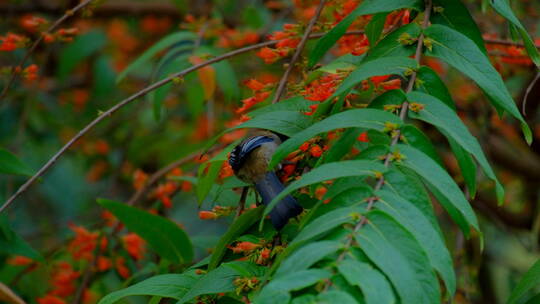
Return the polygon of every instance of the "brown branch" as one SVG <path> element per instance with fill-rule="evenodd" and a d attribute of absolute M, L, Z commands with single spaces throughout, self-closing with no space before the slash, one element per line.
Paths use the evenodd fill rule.
<path fill-rule="evenodd" d="M 4 88 L 0 94 L 0 102 L 2 101 L 11 86 L 15 81 L 19 73 L 17 71 L 17 67 L 23 68 L 23 66 L 40 43 L 44 38 L 46 34 L 50 34 L 58 27 L 67 19 L 85 7 L 94 0 L 84 0 L 72 9 L 66 11 L 63 16 L 58 19 L 43 33 L 40 36 L 32 45 L 27 51 L 21 61 L 17 65 L 12 67 L 11 71 L 11 75 L 7 83 Z"/>
<path fill-rule="evenodd" d="M 288 66 L 279 83 L 272 101 L 272 104 L 278 103 L 280 99 L 286 88 L 287 82 L 290 75 L 303 50 L 316 22 L 318 19 L 324 7 L 326 0 L 321 0 L 314 15 L 310 21 L 292 58 Z"/>
<path fill-rule="evenodd" d="M 352 246 L 354 240 L 354 236 L 367 222 L 367 216 L 363 215 L 355 226 L 352 233 L 348 237 L 345 248 L 338 257 L 337 262 L 343 261 L 348 249 Z M 423 47 L 424 35 L 423 32 L 419 37 L 414 59 L 419 65 L 421 60 Z M 432 0 L 425 0 L 426 4 L 423 23 L 422 27 L 425 28 L 428 26 L 432 7 Z M 406 93 L 412 92 L 416 79 L 417 73 L 415 70 L 410 77 L 406 90 Z M 404 120 L 407 114 L 409 105 L 406 100 L 402 105 L 399 117 Z M 398 143 L 401 133 L 399 128 L 394 136 L 393 136 L 390 148 L 394 146 Z M 374 191 L 377 191 L 381 189 L 384 183 L 384 177 L 382 174 L 377 181 Z M 378 198 L 374 196 L 368 199 L 367 211 L 371 210 Z M 388 167 L 390 164 L 392 153 L 388 153 L 385 157 L 383 166 Z M 331 283 L 327 282 L 325 286 L 325 291 Z"/>
<path fill-rule="evenodd" d="M 196 152 L 177 160 L 162 168 L 150 176 L 150 177 L 143 187 L 133 194 L 131 198 L 128 200 L 127 205 L 133 206 L 149 191 L 151 187 L 155 184 L 168 173 L 177 167 L 181 166 L 195 159 L 200 156 L 201 152 Z M 223 148 L 225 145 L 219 145 L 210 149 L 207 153 L 211 153 L 218 150 Z"/>
<path fill-rule="evenodd" d="M 0 214 L 15 201 L 14 200 L 27 190 L 35 181 L 51 168 L 55 163 L 75 142 L 81 138 L 98 124 L 106 118 L 110 116 L 120 109 L 137 99 L 146 95 L 150 92 L 170 82 L 174 79 L 185 76 L 187 74 L 209 65 L 250 51 L 278 43 L 281 40 L 274 40 L 260 43 L 235 50 L 213 58 L 199 64 L 194 65 L 184 70 L 171 75 L 170 76 L 152 84 L 116 104 L 108 110 L 102 113 L 82 129 L 73 137 L 39 169 L 37 173 L 24 183 L 0 208 Z M 325 33 L 319 33 L 309 36 L 310 39 L 322 37 Z M 354 35 L 362 33 L 364 31 L 352 31 L 345 34 L 348 35 Z"/>

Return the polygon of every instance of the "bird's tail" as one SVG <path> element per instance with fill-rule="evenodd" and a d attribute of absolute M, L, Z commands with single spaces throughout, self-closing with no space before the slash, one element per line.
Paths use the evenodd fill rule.
<path fill-rule="evenodd" d="M 292 196 L 288 195 L 280 201 L 270 212 L 270 218 L 273 225 L 278 231 L 287 223 L 289 219 L 298 215 L 302 212 L 302 208 Z M 263 179 L 260 180 L 255 183 L 256 190 L 262 198 L 263 205 L 268 205 L 272 200 L 275 197 L 285 188 L 274 172 L 267 172 Z"/>

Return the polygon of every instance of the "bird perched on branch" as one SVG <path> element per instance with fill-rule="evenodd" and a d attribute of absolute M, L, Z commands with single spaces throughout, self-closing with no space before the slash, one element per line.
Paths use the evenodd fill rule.
<path fill-rule="evenodd" d="M 279 136 L 267 130 L 253 129 L 248 135 L 239 145 L 234 148 L 230 155 L 229 162 L 236 176 L 243 181 L 254 185 L 261 198 L 264 205 L 268 205 L 272 200 L 276 196 L 285 188 L 273 170 L 268 171 L 268 165 L 277 147 L 281 144 L 281 140 Z M 291 195 L 287 195 L 269 213 L 272 224 L 278 231 L 287 223 L 289 219 L 298 215 L 302 212 L 302 208 Z"/>

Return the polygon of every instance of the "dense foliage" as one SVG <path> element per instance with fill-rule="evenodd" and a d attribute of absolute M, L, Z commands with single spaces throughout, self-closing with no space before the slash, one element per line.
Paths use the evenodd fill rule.
<path fill-rule="evenodd" d="M 56 8 L 19 0 L 0 5 L 7 15 L 0 39 L 3 84 L 0 100 L 0 192 L 5 201 L 0 210 L 0 302 L 46 304 L 139 302 L 138 295 L 153 303 L 537 303 L 540 298 L 539 230 L 540 132 L 539 40 L 533 40 L 540 4 L 523 0 L 513 6 L 508 1 L 412 0 L 351 0 L 118 2 L 87 0 L 58 2 Z M 231 151 L 252 128 L 269 130 L 286 137 L 269 164 L 287 188 L 264 207 L 251 186 L 235 177 L 227 160 Z M 273 206 L 291 193 L 305 209 L 278 233 L 266 218 Z M 520 97 L 523 109 L 518 109 L 514 97 Z"/>

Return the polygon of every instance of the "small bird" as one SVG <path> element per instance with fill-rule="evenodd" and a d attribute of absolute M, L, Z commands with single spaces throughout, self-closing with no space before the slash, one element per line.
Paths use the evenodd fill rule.
<path fill-rule="evenodd" d="M 277 147 L 281 144 L 281 140 L 279 136 L 269 131 L 260 129 L 253 129 L 243 141 L 232 150 L 229 158 L 229 162 L 236 176 L 243 181 L 254 185 L 261 198 L 264 205 L 268 205 L 272 200 L 276 196 L 285 188 L 274 171 L 268 171 L 268 165 Z M 289 219 L 298 215 L 302 212 L 302 208 L 291 195 L 287 195 L 270 211 L 270 218 L 273 225 L 277 230 L 282 229 Z"/>

